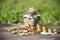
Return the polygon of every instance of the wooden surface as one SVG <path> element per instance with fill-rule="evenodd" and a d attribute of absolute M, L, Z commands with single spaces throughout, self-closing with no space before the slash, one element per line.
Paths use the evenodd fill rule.
<path fill-rule="evenodd" d="M 7 24 L 0 24 L 0 40 L 60 40 L 60 34 L 56 35 L 41 35 L 43 34 L 31 35 L 24 36 L 20 36 L 17 34 L 13 34 L 10 32 L 5 31 L 3 28 L 5 27 L 9 27 L 12 26 L 10 27 L 15 26 L 13 27 L 18 26 L 18 25 L 13 24 L 15 25 Z"/>

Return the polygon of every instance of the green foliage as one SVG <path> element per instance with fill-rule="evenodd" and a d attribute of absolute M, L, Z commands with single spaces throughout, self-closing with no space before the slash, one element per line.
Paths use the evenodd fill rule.
<path fill-rule="evenodd" d="M 46 24 L 51 25 L 49 24 L 54 25 L 60 25 L 60 1 L 59 3 L 60 0 L 4 0 L 6 1 L 0 0 L 0 23 L 17 23 L 22 21 L 22 18 L 24 14 L 25 14 L 28 9 L 28 8 L 33 7 L 35 7 L 38 11 L 38 12 L 41 16 L 40 24 L 41 23 L 42 24 Z"/>

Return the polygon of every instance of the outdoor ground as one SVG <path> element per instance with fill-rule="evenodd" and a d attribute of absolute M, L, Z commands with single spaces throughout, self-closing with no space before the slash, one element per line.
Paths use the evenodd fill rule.
<path fill-rule="evenodd" d="M 9 24 L 11 25 L 7 24 L 0 24 L 0 40 L 60 40 L 60 34 L 56 35 L 41 35 L 43 34 L 31 35 L 24 36 L 20 36 L 17 34 L 13 34 L 10 32 L 6 32 L 8 31 L 4 30 L 4 27 L 8 27 L 12 26 L 10 27 L 15 26 L 13 27 L 17 26 L 19 26 L 14 24 L 14 25 Z"/>

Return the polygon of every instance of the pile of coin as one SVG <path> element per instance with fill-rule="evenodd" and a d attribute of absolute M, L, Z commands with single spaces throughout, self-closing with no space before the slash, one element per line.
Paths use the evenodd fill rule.
<path fill-rule="evenodd" d="M 8 31 L 14 34 L 17 34 L 21 36 L 24 35 L 33 35 L 34 34 L 34 30 L 30 27 L 10 27 L 9 26 Z"/>

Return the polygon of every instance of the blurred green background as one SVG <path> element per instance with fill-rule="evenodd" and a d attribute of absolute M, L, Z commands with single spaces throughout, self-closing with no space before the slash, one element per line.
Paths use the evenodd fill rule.
<path fill-rule="evenodd" d="M 41 17 L 40 23 L 42 24 L 49 25 L 60 25 L 60 0 L 0 0 L 0 23 L 9 23 L 7 24 L 14 23 L 18 23 L 22 21 L 22 18 L 23 16 L 30 7 L 35 7 L 38 11 L 38 12 L 41 16 Z"/>

